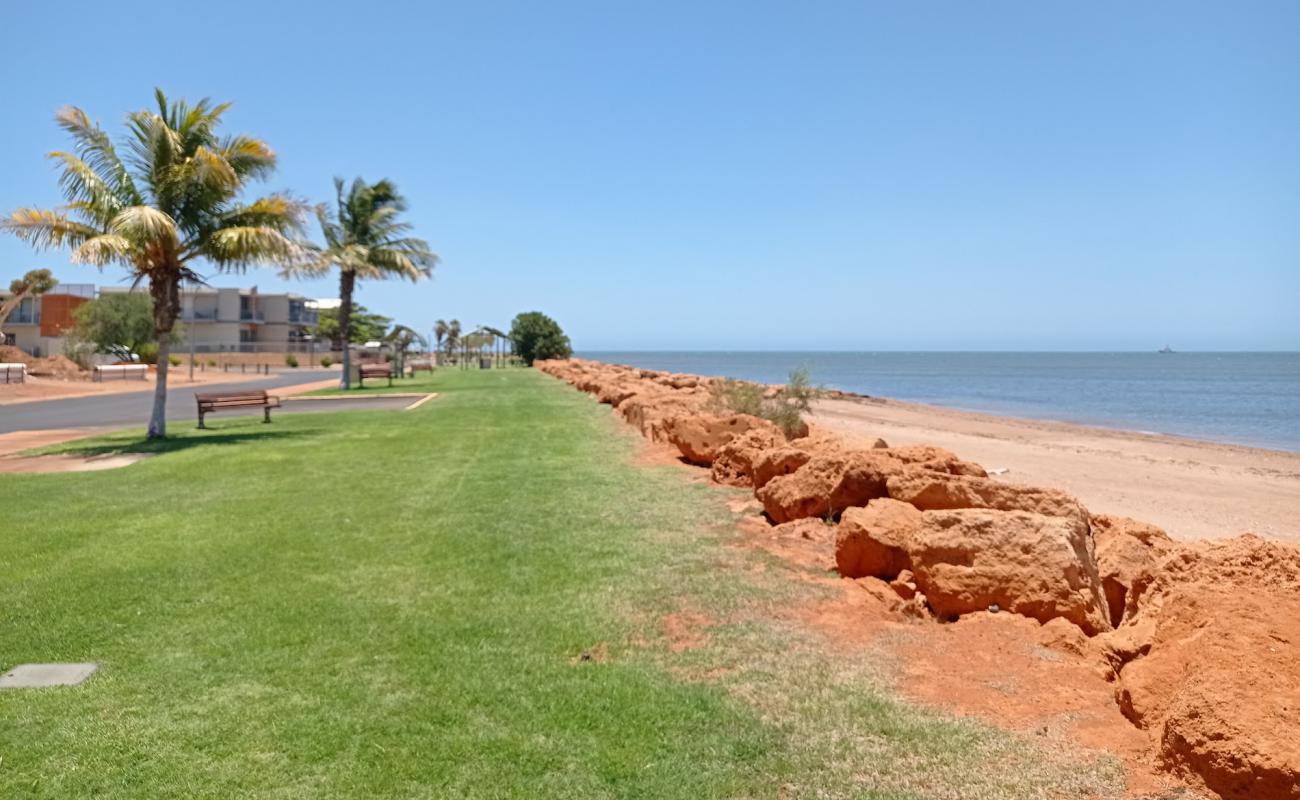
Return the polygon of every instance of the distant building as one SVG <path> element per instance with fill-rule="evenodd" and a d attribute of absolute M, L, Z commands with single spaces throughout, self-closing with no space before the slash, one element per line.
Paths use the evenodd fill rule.
<path fill-rule="evenodd" d="M 41 296 L 25 298 L 6 320 L 0 321 L 0 327 L 4 332 L 4 344 L 17 347 L 33 356 L 55 355 L 61 353 L 64 332 L 73 325 L 73 312 L 77 307 L 95 297 L 94 284 L 66 284 L 60 283 L 49 292 Z M 0 299 L 8 296 L 8 292 L 0 291 Z"/>
<path fill-rule="evenodd" d="M 187 337 L 193 337 L 193 350 L 203 353 L 232 352 L 300 352 L 319 346 L 311 341 L 311 330 L 319 323 L 319 302 L 294 293 L 261 293 L 256 289 L 198 287 L 181 291 L 182 310 L 180 320 L 184 327 L 183 343 L 172 348 L 176 352 L 191 348 Z M 71 327 L 73 309 L 95 297 L 113 293 L 144 292 L 144 288 L 100 287 L 97 294 L 92 284 L 60 284 L 41 297 L 25 299 L 3 324 L 7 342 L 35 356 L 62 353 L 64 332 Z"/>

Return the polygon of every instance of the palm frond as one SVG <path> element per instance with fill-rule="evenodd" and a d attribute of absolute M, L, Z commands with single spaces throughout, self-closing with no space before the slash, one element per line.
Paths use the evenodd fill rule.
<path fill-rule="evenodd" d="M 202 254 L 222 269 L 238 269 L 258 263 L 294 264 L 306 255 L 299 245 L 274 228 L 255 226 L 242 226 L 222 229 L 211 236 Z"/>
<path fill-rule="evenodd" d="M 221 220 L 227 226 L 261 226 L 272 227 L 283 232 L 300 229 L 309 206 L 285 194 L 274 194 L 259 198 L 250 203 L 236 205 L 222 215 Z"/>
<path fill-rule="evenodd" d="M 72 252 L 71 259 L 73 263 L 88 264 L 101 267 L 116 261 L 130 265 L 133 253 L 133 248 L 130 241 L 121 235 L 113 234 L 102 234 L 86 240 Z"/>
<path fill-rule="evenodd" d="M 12 212 L 8 218 L 0 220 L 0 229 L 8 232 L 31 245 L 38 250 L 78 245 L 86 240 L 99 234 L 99 230 L 68 218 L 64 213 L 55 210 L 31 208 L 21 208 Z"/>
<path fill-rule="evenodd" d="M 201 144 L 194 148 L 190 161 L 194 166 L 194 178 L 200 183 L 231 194 L 238 190 L 240 183 L 238 175 L 222 154 Z"/>
<path fill-rule="evenodd" d="M 251 137 L 243 136 L 229 137 L 222 141 L 219 150 L 229 165 L 241 179 L 261 178 L 270 174 L 276 166 L 277 155 L 265 142 Z"/>
<path fill-rule="evenodd" d="M 100 224 L 104 224 L 124 206 L 114 189 L 92 166 L 75 154 L 58 151 L 49 154 L 50 158 L 62 162 L 63 168 L 59 179 L 59 183 L 68 201 Z"/>
<path fill-rule="evenodd" d="M 94 172 L 103 177 L 126 204 L 142 204 L 142 200 L 126 165 L 119 156 L 108 134 L 95 124 L 81 108 L 67 105 L 56 113 L 56 123 L 73 137 L 77 154 Z"/>
<path fill-rule="evenodd" d="M 113 232 L 137 242 L 144 242 L 162 240 L 175 243 L 177 239 L 177 227 L 174 219 L 164 212 L 150 206 L 133 206 L 124 209 L 112 220 L 110 227 Z"/>

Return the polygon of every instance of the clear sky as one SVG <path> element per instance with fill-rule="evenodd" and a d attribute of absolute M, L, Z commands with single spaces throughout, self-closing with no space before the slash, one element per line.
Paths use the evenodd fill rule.
<path fill-rule="evenodd" d="M 522 309 L 555 315 L 580 349 L 1155 349 L 1300 349 L 1300 2 L 759 2 L 285 2 L 241 2 L 173 3 L 6 4 L 0 22 L 0 210 L 60 202 L 53 167 L 42 155 L 67 143 L 51 118 L 62 104 L 78 104 L 116 133 L 126 112 L 149 105 L 155 85 L 182 97 L 234 101 L 227 129 L 262 136 L 280 153 L 280 169 L 266 187 L 325 201 L 334 175 L 392 178 L 410 199 L 412 221 L 444 259 L 429 284 L 366 284 L 358 297 L 366 306 L 426 330 L 439 317 L 502 327 Z M 117 282 L 121 273 L 69 265 L 65 253 L 34 254 L 11 236 L 0 240 L 0 279 L 47 265 L 65 282 Z M 213 284 L 286 288 L 269 269 L 214 278 Z M 333 282 L 292 284 L 308 296 L 332 296 Z"/>

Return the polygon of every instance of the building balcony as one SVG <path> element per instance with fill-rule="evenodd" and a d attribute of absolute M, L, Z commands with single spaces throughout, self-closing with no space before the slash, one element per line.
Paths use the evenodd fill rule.
<path fill-rule="evenodd" d="M 240 315 L 240 322 L 250 322 L 259 323 L 264 321 L 264 316 L 263 312 L 246 310 L 241 310 Z"/>

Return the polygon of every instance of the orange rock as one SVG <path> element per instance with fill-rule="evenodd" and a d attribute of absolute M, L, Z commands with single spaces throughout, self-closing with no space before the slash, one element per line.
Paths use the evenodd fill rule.
<path fill-rule="evenodd" d="M 910 503 L 923 510 L 968 509 L 983 508 L 1006 511 L 1019 510 L 1049 516 L 1075 517 L 1086 526 L 1088 518 L 1086 512 L 1074 497 L 1058 490 L 1001 483 L 990 479 L 917 468 L 910 468 L 891 476 L 888 485 L 889 497 Z"/>
<path fill-rule="evenodd" d="M 922 513 L 909 504 L 887 498 L 879 498 L 870 501 L 865 507 L 852 507 L 845 510 L 838 526 L 835 550 L 836 568 L 841 575 L 848 578 L 874 577 L 892 581 L 911 566 L 908 551 L 913 533 L 924 524 Z"/>
<path fill-rule="evenodd" d="M 1249 535 L 1174 549 L 1154 570 L 1154 578 L 1134 618 L 1107 640 L 1126 633 L 1137 642 L 1147 641 L 1120 669 L 1117 698 L 1126 716 L 1150 732 L 1162 765 L 1184 778 L 1196 780 L 1223 797 L 1272 800 L 1300 798 L 1300 548 Z"/>
<path fill-rule="evenodd" d="M 751 431 L 762 431 L 773 441 L 784 438 L 774 424 L 761 418 L 743 414 L 728 415 L 724 416 L 696 414 L 673 417 L 666 425 L 667 438 L 682 454 L 687 461 L 704 466 L 710 466 L 721 447 L 734 439 Z"/>
<path fill-rule="evenodd" d="M 942 617 L 989 609 L 991 605 L 1045 622 L 1060 616 L 1091 635 L 1110 629 L 1087 525 L 1075 517 L 1056 517 L 1022 511 L 1004 511 L 989 509 L 963 509 L 924 512 L 924 525 L 912 534 L 908 548 L 909 563 L 918 587 L 928 597 L 931 607 Z"/>
<path fill-rule="evenodd" d="M 792 473 L 772 478 L 755 492 L 768 516 L 778 523 L 800 518 L 833 516 L 852 506 L 864 506 L 872 499 L 886 496 L 886 479 L 898 466 L 896 461 L 881 455 L 879 450 L 817 454 Z"/>
<path fill-rule="evenodd" d="M 712 477 L 714 481 L 723 485 L 745 487 L 754 486 L 755 462 L 762 453 L 770 451 L 786 440 L 779 432 L 762 428 L 755 428 L 730 440 L 718 449 L 712 462 Z"/>
<path fill-rule="evenodd" d="M 1091 520 L 1099 572 L 1107 602 L 1109 616 L 1114 627 L 1119 627 L 1126 618 L 1134 615 L 1140 598 L 1153 579 L 1155 569 L 1162 559 L 1178 547 L 1164 531 L 1155 526 L 1122 517 L 1103 515 L 1092 515 Z"/>
<path fill-rule="evenodd" d="M 986 472 L 980 465 L 962 460 L 948 450 L 933 445 L 913 445 L 889 449 L 879 438 L 873 446 L 886 448 L 887 453 L 903 463 L 938 472 L 984 478 L 988 477 Z"/>

